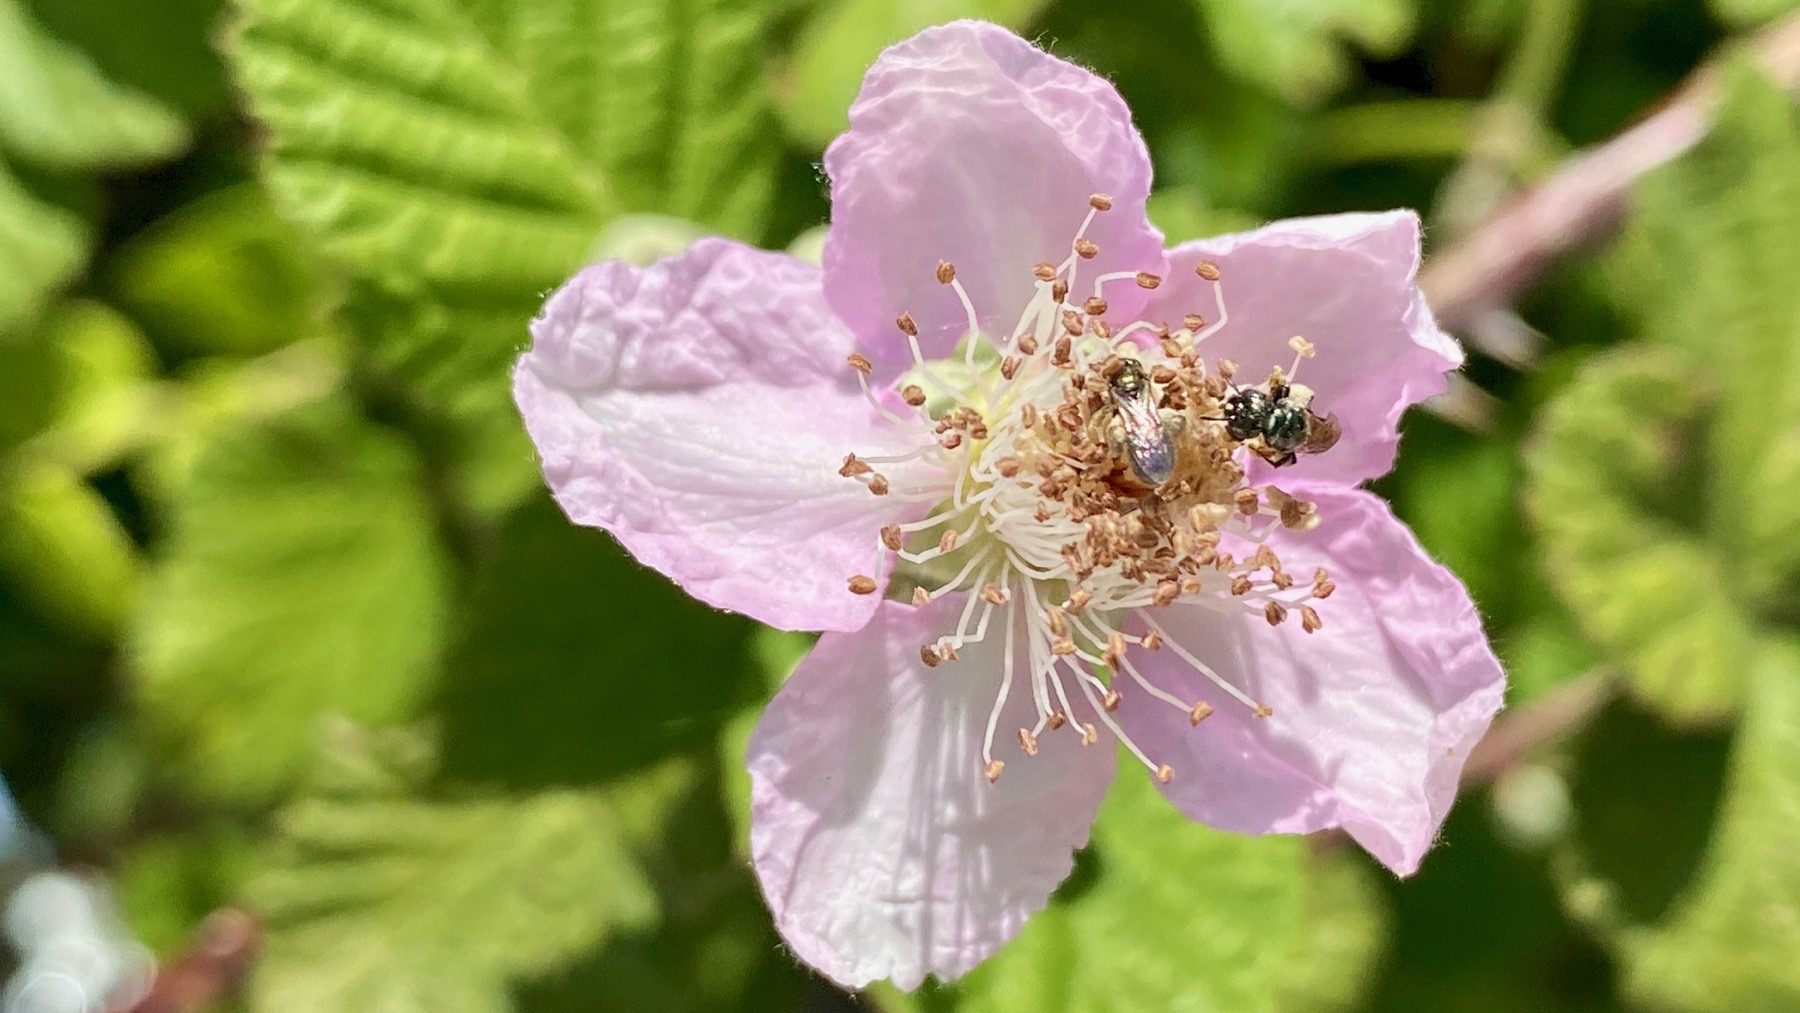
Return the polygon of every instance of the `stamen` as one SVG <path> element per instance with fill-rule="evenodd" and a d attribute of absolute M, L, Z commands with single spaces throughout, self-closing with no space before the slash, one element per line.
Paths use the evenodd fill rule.
<path fill-rule="evenodd" d="M 1193 668 L 1231 696 L 1250 708 L 1260 716 L 1267 716 L 1269 709 L 1264 705 L 1256 701 L 1221 677 L 1217 672 L 1193 655 L 1177 641 L 1173 639 L 1151 618 L 1146 610 L 1139 610 L 1137 614 L 1172 650 Z"/>

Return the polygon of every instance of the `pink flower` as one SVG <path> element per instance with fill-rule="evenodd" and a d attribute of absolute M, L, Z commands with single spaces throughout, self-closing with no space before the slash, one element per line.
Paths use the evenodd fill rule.
<path fill-rule="evenodd" d="M 1410 211 L 1295 220 L 1167 250 L 1144 214 L 1151 164 L 1123 103 L 1108 83 L 989 24 L 962 22 L 926 31 L 886 52 L 868 74 L 848 131 L 826 153 L 835 210 L 822 268 L 717 239 L 640 271 L 614 262 L 588 268 L 549 299 L 515 375 L 515 395 L 557 498 L 574 522 L 601 527 L 700 599 L 782 628 L 827 631 L 765 712 L 751 743 L 754 862 L 781 933 L 801 959 L 850 988 L 888 977 L 904 988 L 966 972 L 1017 931 L 1071 869 L 1124 744 L 1181 810 L 1213 826 L 1254 834 L 1342 828 L 1398 874 L 1415 870 L 1452 802 L 1461 765 L 1501 703 L 1503 678 L 1466 591 L 1361 484 L 1392 466 L 1402 411 L 1437 392 L 1461 358 L 1416 291 L 1420 223 Z"/>

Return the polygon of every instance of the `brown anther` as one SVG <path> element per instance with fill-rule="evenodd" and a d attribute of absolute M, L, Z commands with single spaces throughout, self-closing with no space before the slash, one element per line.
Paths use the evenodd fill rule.
<path fill-rule="evenodd" d="M 896 325 L 900 331 L 909 336 L 916 337 L 919 332 L 915 321 L 909 313 L 902 313 L 896 320 Z"/>
<path fill-rule="evenodd" d="M 1052 356 L 1052 363 L 1058 366 L 1065 366 L 1070 362 L 1072 353 L 1072 340 L 1066 335 L 1058 339 L 1053 349 Z"/>
<path fill-rule="evenodd" d="M 962 437 L 961 433 L 955 432 L 948 432 L 939 436 L 937 441 L 941 447 L 947 450 L 953 450 L 960 446 L 962 442 Z"/>
<path fill-rule="evenodd" d="M 1137 272 L 1135 279 L 1136 283 L 1140 288 L 1148 290 L 1153 290 L 1159 287 L 1161 283 L 1161 278 L 1157 275 L 1147 272 Z"/>
<path fill-rule="evenodd" d="M 840 476 L 847 477 L 853 477 L 869 473 L 873 470 L 871 466 L 857 458 L 854 453 L 850 453 L 846 457 L 839 471 Z"/>
<path fill-rule="evenodd" d="M 1173 580 L 1167 580 L 1158 584 L 1157 588 L 1153 595 L 1152 604 L 1158 606 L 1166 606 L 1172 603 L 1179 597 L 1180 591 L 1179 584 Z"/>
<path fill-rule="evenodd" d="M 937 653 L 943 659 L 947 661 L 953 661 L 958 660 L 957 648 L 955 644 L 947 639 L 939 641 L 936 647 Z"/>
<path fill-rule="evenodd" d="M 1022 465 L 1020 459 L 1014 456 L 1007 456 L 996 460 L 996 469 L 1002 477 L 1010 478 L 1014 477 L 1020 472 Z"/>
<path fill-rule="evenodd" d="M 1000 776 L 1004 768 L 1004 762 L 999 760 L 994 760 L 986 764 L 983 769 L 985 776 L 990 783 L 996 783 Z"/>
<path fill-rule="evenodd" d="M 930 594 L 923 587 L 915 587 L 912 592 L 911 603 L 914 607 L 923 607 L 929 604 L 931 600 Z"/>
<path fill-rule="evenodd" d="M 1067 611 L 1073 614 L 1079 614 L 1092 601 L 1092 593 L 1084 588 L 1077 587 L 1070 592 L 1067 604 Z"/>
<path fill-rule="evenodd" d="M 1065 637 L 1067 632 L 1067 622 L 1065 614 L 1061 608 L 1052 607 L 1048 611 L 1048 623 L 1051 633 L 1058 637 Z"/>
<path fill-rule="evenodd" d="M 889 480 L 883 475 L 876 473 L 871 476 L 867 484 L 868 488 L 873 495 L 884 496 L 889 492 L 890 487 Z"/>
<path fill-rule="evenodd" d="M 1109 636 L 1108 647 L 1108 653 L 1122 658 L 1127 652 L 1127 643 L 1121 631 L 1115 631 Z"/>
<path fill-rule="evenodd" d="M 1046 725 L 1049 730 L 1057 730 L 1063 727 L 1067 724 L 1067 719 L 1065 714 L 1061 711 L 1053 711 L 1046 717 Z"/>
<path fill-rule="evenodd" d="M 1235 375 L 1239 368 L 1238 364 L 1233 360 L 1221 358 L 1215 362 L 1215 371 L 1220 378 L 1229 382 Z"/>
<path fill-rule="evenodd" d="M 1316 523 L 1316 503 L 1290 498 L 1279 507 L 1280 520 L 1284 527 L 1293 530 L 1305 529 Z"/>
<path fill-rule="evenodd" d="M 1084 331 L 1086 326 L 1085 322 L 1079 314 L 1072 310 L 1064 310 L 1061 320 L 1064 330 L 1071 336 L 1080 336 Z"/>
<path fill-rule="evenodd" d="M 1159 783 L 1165 785 L 1170 783 L 1174 775 L 1174 770 L 1169 764 L 1162 764 L 1156 770 L 1155 775 Z"/>
<path fill-rule="evenodd" d="M 1179 342 L 1171 337 L 1162 337 L 1159 343 L 1164 354 L 1172 358 L 1181 355 L 1183 350 Z"/>
<path fill-rule="evenodd" d="M 1029 729 L 1019 728 L 1018 737 L 1022 751 L 1028 756 L 1036 756 L 1038 752 L 1038 744 L 1036 738 Z"/>
<path fill-rule="evenodd" d="M 1069 289 L 1067 282 L 1059 280 L 1052 284 L 1051 292 L 1054 303 L 1061 304 L 1066 299 Z"/>
<path fill-rule="evenodd" d="M 1265 719 L 1273 715 L 1273 709 L 1267 705 L 1259 704 L 1252 714 L 1256 717 Z"/>
<path fill-rule="evenodd" d="M 1292 587 L 1294 583 L 1292 576 L 1282 571 L 1278 570 L 1271 574 L 1270 580 L 1278 590 L 1286 590 Z"/>
<path fill-rule="evenodd" d="M 1141 642 L 1143 647 L 1147 650 L 1154 651 L 1160 650 L 1163 645 L 1163 640 L 1160 634 L 1153 630 L 1144 635 Z"/>
<path fill-rule="evenodd" d="M 1252 582 L 1248 576 L 1242 575 L 1238 575 L 1233 578 L 1230 587 L 1230 593 L 1235 596 L 1242 596 L 1248 593 L 1252 588 Z"/>
<path fill-rule="evenodd" d="M 952 552 L 956 547 L 958 540 L 958 532 L 954 529 L 947 529 L 941 534 L 938 546 L 939 552 L 946 554 Z"/>
<path fill-rule="evenodd" d="M 1039 347 L 1037 339 L 1032 335 L 1025 335 L 1020 337 L 1017 343 L 1019 349 L 1021 353 L 1028 356 L 1035 355 Z"/>
<path fill-rule="evenodd" d="M 1074 250 L 1082 259 L 1093 259 L 1099 252 L 1099 247 L 1090 240 L 1083 238 L 1075 241 Z"/>
<path fill-rule="evenodd" d="M 1245 565 L 1252 570 L 1267 568 L 1273 571 L 1280 570 L 1280 562 L 1273 550 L 1267 544 L 1259 545 Z"/>
<path fill-rule="evenodd" d="M 1213 708 L 1207 703 L 1202 701 L 1195 704 L 1188 713 L 1191 726 L 1197 726 L 1204 720 L 1213 713 Z"/>
<path fill-rule="evenodd" d="M 1015 377 L 1023 361 L 1017 355 L 1008 355 L 1002 358 L 999 369 L 1004 379 L 1010 380 Z"/>
<path fill-rule="evenodd" d="M 1151 379 L 1158 384 L 1167 384 L 1174 380 L 1178 374 L 1174 369 L 1166 365 L 1158 364 L 1151 369 Z"/>
<path fill-rule="evenodd" d="M 1278 626 L 1287 616 L 1288 612 L 1285 606 L 1278 602 L 1270 601 L 1265 605 L 1264 614 L 1265 618 L 1271 626 Z"/>
<path fill-rule="evenodd" d="M 1233 499 L 1239 513 L 1246 516 L 1254 516 L 1258 512 L 1259 498 L 1257 491 L 1252 488 L 1243 488 L 1234 493 Z"/>
<path fill-rule="evenodd" d="M 1078 649 L 1076 644 L 1070 639 L 1066 637 L 1062 637 L 1052 640 L 1051 649 L 1052 654 L 1058 656 L 1070 656 L 1076 654 Z"/>
<path fill-rule="evenodd" d="M 1209 261 L 1201 261 L 1196 265 L 1195 273 L 1206 281 L 1215 282 L 1220 280 L 1221 274 L 1217 265 Z"/>
<path fill-rule="evenodd" d="M 1322 621 L 1318 613 L 1310 606 L 1301 606 L 1301 626 L 1306 633 L 1313 633 L 1322 627 Z"/>
<path fill-rule="evenodd" d="M 873 367 L 871 362 L 864 356 L 859 353 L 851 353 L 847 358 L 848 364 L 857 371 L 865 375 L 872 373 Z"/>
<path fill-rule="evenodd" d="M 1102 709 L 1109 713 L 1116 711 L 1122 699 L 1121 694 L 1114 690 L 1109 690 L 1102 696 Z"/>
<path fill-rule="evenodd" d="M 1113 200 L 1112 196 L 1104 193 L 1096 193 L 1090 196 L 1089 201 L 1090 207 L 1099 211 L 1107 211 L 1111 209 L 1113 205 Z"/>
<path fill-rule="evenodd" d="M 1103 340 L 1110 339 L 1114 334 L 1113 328 L 1102 320 L 1094 320 L 1091 325 L 1094 334 L 1099 338 Z"/>
<path fill-rule="evenodd" d="M 921 387 L 917 385 L 908 385 L 901 390 L 902 399 L 909 405 L 915 407 L 923 406 L 927 400 L 927 396 Z"/>
<path fill-rule="evenodd" d="M 1327 599 L 1335 590 L 1335 584 L 1328 580 L 1314 584 L 1312 591 L 1312 596 L 1316 599 Z"/>
<path fill-rule="evenodd" d="M 1196 332 L 1204 328 L 1206 324 L 1205 319 L 1198 314 L 1189 313 L 1184 316 L 1183 323 L 1184 328 L 1190 331 Z"/>
<path fill-rule="evenodd" d="M 1312 358 L 1315 354 L 1315 346 L 1304 337 L 1297 335 L 1290 338 L 1288 344 L 1290 349 L 1294 351 L 1302 358 Z"/>
<path fill-rule="evenodd" d="M 1181 594 L 1189 596 L 1198 595 L 1202 589 L 1202 583 L 1197 577 L 1191 576 L 1185 576 L 1180 579 L 1179 583 Z"/>
<path fill-rule="evenodd" d="M 941 284 L 949 285 L 955 280 L 956 274 L 955 267 L 948 261 L 939 260 L 935 272 L 936 279 Z"/>
<path fill-rule="evenodd" d="M 1107 312 L 1108 306 L 1107 302 L 1103 299 L 1097 296 L 1088 298 L 1083 305 L 1084 312 L 1091 316 L 1099 316 L 1103 315 Z"/>
<path fill-rule="evenodd" d="M 880 529 L 880 539 L 885 547 L 893 551 L 900 551 L 903 545 L 902 534 L 899 524 L 889 524 Z"/>
<path fill-rule="evenodd" d="M 988 583 L 982 588 L 981 595 L 984 601 L 992 605 L 998 606 L 1006 604 L 1009 599 L 1008 591 L 996 584 Z"/>
<path fill-rule="evenodd" d="M 1083 723 L 1079 726 L 1081 733 L 1081 744 L 1084 746 L 1090 746 L 1096 743 L 1098 737 L 1096 727 L 1091 723 Z"/>
<path fill-rule="evenodd" d="M 1034 265 L 1033 272 L 1034 276 L 1039 280 L 1044 281 L 1051 281 L 1055 279 L 1057 275 L 1056 268 L 1051 264 L 1047 262 L 1040 262 Z"/>
<path fill-rule="evenodd" d="M 860 595 L 866 595 L 874 593 L 878 586 L 874 579 L 866 575 L 855 575 L 848 579 L 848 587 L 851 592 Z"/>

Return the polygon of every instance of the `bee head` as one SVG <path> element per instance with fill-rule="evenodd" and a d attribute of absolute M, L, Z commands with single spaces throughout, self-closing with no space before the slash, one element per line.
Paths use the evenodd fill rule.
<path fill-rule="evenodd" d="M 1115 373 L 1109 379 L 1110 386 L 1115 393 L 1127 396 L 1137 395 L 1148 388 L 1148 379 L 1140 361 L 1130 358 L 1122 358 Z"/>

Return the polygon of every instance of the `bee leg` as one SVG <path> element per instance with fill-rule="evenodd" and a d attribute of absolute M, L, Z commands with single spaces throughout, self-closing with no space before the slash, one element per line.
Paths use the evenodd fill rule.
<path fill-rule="evenodd" d="M 1186 430 L 1186 417 L 1173 409 L 1164 408 L 1159 410 L 1158 417 L 1164 433 L 1171 439 L 1179 439 Z"/>
<path fill-rule="evenodd" d="M 1106 442 L 1110 453 L 1115 457 L 1125 456 L 1129 448 L 1125 426 L 1115 417 L 1109 419 L 1105 427 Z"/>

